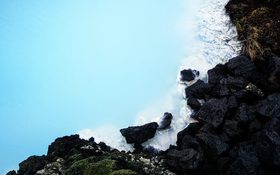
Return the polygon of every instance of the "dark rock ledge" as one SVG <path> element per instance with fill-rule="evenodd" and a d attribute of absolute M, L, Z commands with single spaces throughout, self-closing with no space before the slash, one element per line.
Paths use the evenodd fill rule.
<path fill-rule="evenodd" d="M 129 152 L 125 153 L 112 148 L 103 143 L 96 143 L 93 138 L 86 140 L 80 139 L 78 135 L 66 136 L 55 140 L 49 147 L 47 155 L 41 156 L 32 156 L 20 163 L 18 171 L 11 171 L 7 175 L 132 175 L 136 174 L 169 175 L 175 174 L 182 175 L 280 175 L 280 169 L 280 48 L 280 39 L 279 35 L 280 23 L 280 0 L 230 0 L 226 8 L 233 22 L 237 28 L 240 39 L 243 43 L 243 54 L 231 60 L 224 65 L 220 64 L 208 71 L 208 83 L 197 79 L 199 73 L 193 70 L 186 70 L 181 73 L 181 81 L 190 81 L 195 82 L 185 90 L 188 105 L 193 108 L 194 112 L 192 116 L 198 122 L 189 124 L 187 128 L 178 133 L 176 146 L 172 146 L 164 152 L 158 151 L 152 148 L 144 149 L 141 144 L 154 136 L 157 131 L 169 128 L 172 121 L 172 114 L 165 113 L 160 123 L 150 123 L 146 125 L 126 128 L 121 130 L 127 141 L 133 144 L 136 149 L 134 153 Z M 200 100 L 206 102 L 201 105 Z"/>

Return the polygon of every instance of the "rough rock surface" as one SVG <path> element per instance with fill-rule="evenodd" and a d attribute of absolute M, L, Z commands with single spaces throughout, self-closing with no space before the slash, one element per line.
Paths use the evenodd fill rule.
<path fill-rule="evenodd" d="M 153 138 L 159 125 L 155 122 L 153 122 L 141 126 L 137 126 L 125 128 L 120 130 L 121 133 L 125 138 L 128 144 L 129 143 L 136 143 L 140 144 L 146 141 L 151 138 Z"/>

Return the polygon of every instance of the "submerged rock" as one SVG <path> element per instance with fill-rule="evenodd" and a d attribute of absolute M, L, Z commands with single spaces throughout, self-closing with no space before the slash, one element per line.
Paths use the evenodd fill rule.
<path fill-rule="evenodd" d="M 128 144 L 129 143 L 138 143 L 140 144 L 148 140 L 149 139 L 153 138 L 155 134 L 157 129 L 158 129 L 158 125 L 156 122 L 152 122 L 141 126 L 137 126 L 125 128 L 120 130 L 121 133 L 125 138 Z"/>

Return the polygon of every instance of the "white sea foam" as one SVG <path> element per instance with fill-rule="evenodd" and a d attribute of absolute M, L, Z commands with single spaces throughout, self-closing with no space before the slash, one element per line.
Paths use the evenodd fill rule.
<path fill-rule="evenodd" d="M 179 68 L 178 73 L 184 69 L 195 69 L 200 71 L 199 79 L 207 80 L 207 70 L 212 68 L 217 64 L 226 62 L 231 58 L 238 55 L 242 45 L 238 42 L 236 29 L 231 24 L 229 18 L 225 13 L 225 9 L 224 8 L 228 0 L 204 0 L 200 3 L 196 3 L 196 10 L 192 10 L 193 16 L 189 16 L 184 19 L 188 22 L 183 22 L 182 25 L 187 30 L 189 35 L 193 35 L 192 40 L 189 36 L 186 42 L 190 42 L 193 44 L 188 44 L 188 51 Z M 153 139 L 149 140 L 143 144 L 147 146 L 152 146 L 158 149 L 164 150 L 168 148 L 171 144 L 176 145 L 177 133 L 187 126 L 188 123 L 193 122 L 190 116 L 192 110 L 187 105 L 184 96 L 184 90 L 186 86 L 178 81 L 178 85 L 172 87 L 165 97 L 159 100 L 154 104 L 137 115 L 135 125 L 139 125 L 154 121 L 159 122 L 164 112 L 171 112 L 174 118 L 173 118 L 170 129 L 162 131 L 158 131 Z M 101 128 L 94 130 L 84 130 L 79 132 L 82 137 L 86 138 L 93 135 L 98 141 L 104 141 L 113 147 L 123 150 L 132 150 L 131 146 L 126 144 L 124 139 L 116 128 Z M 105 134 L 109 137 L 105 137 L 104 132 L 110 130 L 111 132 Z"/>

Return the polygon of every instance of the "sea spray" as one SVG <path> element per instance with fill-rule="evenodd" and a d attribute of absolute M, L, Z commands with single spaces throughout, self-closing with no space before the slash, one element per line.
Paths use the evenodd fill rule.
<path fill-rule="evenodd" d="M 187 104 L 184 90 L 187 85 L 179 80 L 180 70 L 187 69 L 194 69 L 200 71 L 199 78 L 207 82 L 207 70 L 212 68 L 217 64 L 226 62 L 231 58 L 239 54 L 241 49 L 241 45 L 238 41 L 236 29 L 230 22 L 230 18 L 226 15 L 224 7 L 229 0 L 216 0 L 210 1 L 204 0 L 201 2 L 196 4 L 195 10 L 192 10 L 193 16 L 184 18 L 187 22 L 183 21 L 184 30 L 187 30 L 189 35 L 193 35 L 187 39 L 188 44 L 187 53 L 181 64 L 177 78 L 178 84 L 171 87 L 167 95 L 148 108 L 137 115 L 135 125 L 141 125 L 152 121 L 159 122 L 164 112 L 169 112 L 173 114 L 173 119 L 170 128 L 162 131 L 158 131 L 153 139 L 149 140 L 142 145 L 146 146 L 152 146 L 157 149 L 164 150 L 168 149 L 171 144 L 176 145 L 177 133 L 186 127 L 189 123 L 194 121 L 190 117 L 192 111 Z M 116 127 L 108 127 L 104 126 L 104 127 L 93 130 L 86 129 L 79 132 L 80 136 L 84 138 L 95 137 L 97 141 L 103 141 L 115 148 L 122 150 L 132 150 L 131 145 L 126 144 L 124 139 Z"/>

